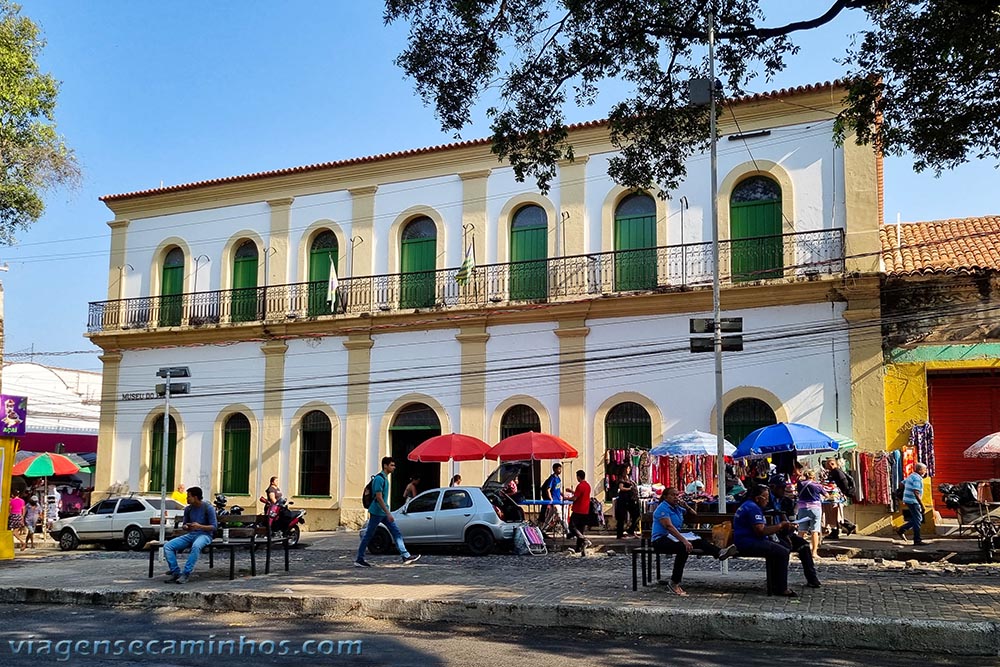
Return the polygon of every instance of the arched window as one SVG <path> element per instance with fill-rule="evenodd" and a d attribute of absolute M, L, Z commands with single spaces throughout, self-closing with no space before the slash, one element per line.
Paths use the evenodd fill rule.
<path fill-rule="evenodd" d="M 232 414 L 226 421 L 223 430 L 222 471 L 221 492 L 226 494 L 243 495 L 249 495 L 249 486 L 251 431 L 250 423 L 247 417 L 240 413 Z"/>
<path fill-rule="evenodd" d="M 507 409 L 502 416 L 500 426 L 500 435 L 501 439 L 527 432 L 541 432 L 541 423 L 537 412 L 528 405 L 518 404 Z M 543 469 L 543 462 L 537 461 L 531 461 L 531 467 L 521 471 L 518 476 L 518 489 L 527 499 L 538 500 L 539 487 L 548 475 Z"/>
<path fill-rule="evenodd" d="M 606 499 L 610 501 L 617 493 L 617 483 L 627 471 L 627 466 L 633 463 L 633 451 L 650 449 L 652 444 L 652 422 L 649 414 L 644 407 L 634 402 L 623 402 L 614 406 L 608 413 L 605 419 L 605 443 L 608 454 L 605 458 L 606 494 Z"/>
<path fill-rule="evenodd" d="M 656 287 L 657 281 L 656 250 L 656 204 L 652 197 L 644 193 L 637 193 L 626 196 L 618 205 L 615 212 L 614 228 L 615 258 L 615 290 L 620 291 L 648 290 Z"/>
<path fill-rule="evenodd" d="M 421 308 L 432 307 L 435 303 L 435 279 L 437 244 L 437 229 L 433 221 L 428 216 L 420 216 L 410 221 L 403 229 L 401 239 L 400 265 L 401 269 L 400 283 L 400 308 Z"/>
<path fill-rule="evenodd" d="M 328 314 L 336 311 L 336 299 L 330 301 L 329 287 L 331 273 L 337 273 L 339 261 L 339 250 L 336 236 L 331 230 L 325 230 L 315 236 L 310 247 L 309 267 L 308 310 L 308 316 L 314 316 Z"/>
<path fill-rule="evenodd" d="M 148 492 L 160 492 L 163 479 L 161 475 L 162 465 L 164 426 L 164 418 L 161 414 L 153 423 L 150 435 L 149 462 L 149 477 Z M 166 482 L 168 493 L 174 489 L 177 436 L 177 430 L 174 418 L 170 416 L 167 456 Z"/>
<path fill-rule="evenodd" d="M 175 246 L 166 253 L 163 264 L 161 278 L 159 327 L 181 325 L 182 313 L 182 300 L 185 258 L 183 250 Z"/>
<path fill-rule="evenodd" d="M 771 407 L 762 400 L 754 398 L 744 398 L 735 401 L 727 407 L 724 413 L 724 429 L 725 439 L 737 446 L 748 434 L 757 429 L 777 423 L 776 415 Z"/>
<path fill-rule="evenodd" d="M 441 474 L 441 464 L 410 461 L 407 455 L 427 439 L 441 434 L 440 421 L 432 408 L 422 403 L 410 403 L 401 408 L 396 414 L 389 429 L 391 454 L 396 462 L 396 468 L 391 478 L 390 499 L 392 508 L 400 507 L 402 503 L 402 494 L 411 477 L 419 477 L 421 481 L 418 486 L 419 492 L 439 486 Z"/>
<path fill-rule="evenodd" d="M 330 420 L 322 411 L 311 411 L 304 416 L 302 422 L 302 437 L 299 461 L 299 483 L 298 494 L 304 496 L 329 496 L 332 458 L 332 429 Z"/>
<path fill-rule="evenodd" d="M 732 192 L 730 207 L 731 269 L 732 281 L 749 281 L 782 277 L 784 268 L 782 235 L 782 195 L 780 186 L 773 180 L 764 176 L 756 175 L 739 182 Z"/>
<path fill-rule="evenodd" d="M 544 209 L 536 205 L 525 205 L 515 211 L 511 224 L 510 241 L 510 299 L 515 300 L 532 300 L 545 298 L 547 294 L 547 271 L 546 267 L 548 222 Z"/>
<path fill-rule="evenodd" d="M 232 303 L 232 321 L 237 322 L 255 321 L 259 318 L 259 302 L 257 284 L 259 257 L 258 248 L 252 240 L 245 240 L 238 247 L 234 257 Z"/>

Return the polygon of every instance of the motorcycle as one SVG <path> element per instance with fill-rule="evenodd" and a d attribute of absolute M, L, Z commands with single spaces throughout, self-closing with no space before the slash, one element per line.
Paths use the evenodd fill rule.
<path fill-rule="evenodd" d="M 265 496 L 261 496 L 259 500 L 264 503 L 265 509 L 264 513 L 269 523 L 269 529 L 276 539 L 287 535 L 289 547 L 296 547 L 300 539 L 300 525 L 305 523 L 306 510 L 293 510 L 289 506 L 295 504 L 281 497 L 275 504 L 268 503 Z"/>
<path fill-rule="evenodd" d="M 224 494 L 216 494 L 213 501 L 213 506 L 215 507 L 217 516 L 226 516 L 231 515 L 235 516 L 242 515 L 244 510 L 241 506 L 235 505 L 227 509 L 228 499 Z"/>

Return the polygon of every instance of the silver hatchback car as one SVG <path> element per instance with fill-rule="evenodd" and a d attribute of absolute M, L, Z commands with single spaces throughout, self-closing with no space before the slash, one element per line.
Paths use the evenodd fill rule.
<path fill-rule="evenodd" d="M 393 511 L 394 519 L 407 545 L 465 545 L 473 555 L 485 555 L 493 552 L 498 544 L 513 542 L 516 529 L 523 521 L 523 513 L 517 505 L 499 489 L 518 472 L 519 468 L 506 465 L 494 473 L 482 488 L 465 486 L 430 489 L 411 499 L 402 509 Z M 372 554 L 383 554 L 396 550 L 390 532 L 381 525 L 367 548 Z M 367 528 L 367 524 L 361 528 L 361 537 Z"/>
<path fill-rule="evenodd" d="M 89 542 L 122 543 L 131 550 L 139 550 L 150 540 L 155 538 L 159 530 L 160 506 L 161 498 L 132 496 L 128 497 L 112 497 L 98 502 L 78 516 L 63 518 L 53 523 L 50 532 L 51 537 L 58 541 L 60 549 L 66 551 L 76 549 L 79 544 Z M 184 506 L 167 496 L 166 502 L 167 526 L 172 525 L 173 517 L 183 514 Z"/>

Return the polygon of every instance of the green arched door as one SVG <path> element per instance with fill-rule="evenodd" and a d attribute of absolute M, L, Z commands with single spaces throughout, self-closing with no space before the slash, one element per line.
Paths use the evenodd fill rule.
<path fill-rule="evenodd" d="M 514 215 L 511 226 L 510 249 L 510 299 L 515 300 L 533 300 L 546 298 L 547 292 L 547 217 L 543 209 L 535 204 L 521 207 Z"/>
<path fill-rule="evenodd" d="M 605 476 L 609 483 L 606 490 L 606 500 L 610 501 L 617 493 L 617 482 L 625 474 L 628 465 L 635 463 L 634 467 L 638 469 L 638 460 L 632 461 L 632 451 L 648 451 L 652 445 L 652 422 L 649 414 L 644 407 L 634 402 L 624 402 L 616 405 L 608 413 L 605 419 L 605 445 L 608 452 L 619 452 L 619 454 L 606 457 Z"/>
<path fill-rule="evenodd" d="M 736 401 L 726 408 L 724 415 L 724 438 L 737 447 L 743 439 L 753 431 L 766 426 L 776 424 L 777 420 L 774 412 L 768 404 L 756 398 L 744 398 Z"/>
<path fill-rule="evenodd" d="M 245 240 L 238 248 L 235 255 L 233 268 L 232 321 L 237 322 L 255 321 L 258 317 L 258 292 L 257 288 L 258 258 L 258 250 L 256 244 L 250 240 Z"/>
<path fill-rule="evenodd" d="M 615 291 L 649 290 L 656 287 L 657 282 L 656 259 L 656 202 L 647 194 L 632 194 L 623 199 L 616 208 L 615 219 Z"/>
<path fill-rule="evenodd" d="M 403 230 L 401 244 L 400 308 L 423 308 L 432 307 L 435 303 L 436 237 L 436 226 L 430 218 L 422 216 L 410 221 Z"/>
<path fill-rule="evenodd" d="M 732 193 L 730 210 L 731 224 L 731 275 L 734 282 L 778 278 L 783 275 L 783 248 L 782 239 L 781 190 L 779 185 L 771 179 L 761 176 L 754 176 L 739 183 Z"/>
<path fill-rule="evenodd" d="M 161 414 L 155 421 L 152 428 L 150 441 L 149 480 L 148 491 L 159 493 L 164 479 L 162 472 L 162 464 L 164 433 L 164 418 Z M 177 436 L 177 429 L 175 420 L 171 415 L 167 451 L 166 486 L 168 493 L 174 489 Z"/>
<path fill-rule="evenodd" d="M 335 272 L 339 264 L 338 252 L 339 250 L 335 234 L 328 230 L 322 232 L 315 237 L 311 245 L 309 263 L 309 271 L 308 302 L 307 311 L 309 316 L 325 315 L 336 311 L 336 303 L 327 302 L 331 266 Z"/>
<path fill-rule="evenodd" d="M 229 417 L 225 423 L 223 432 L 221 492 L 226 494 L 249 495 L 249 483 L 251 440 L 251 426 L 247 417 L 241 413 L 236 413 Z"/>
<path fill-rule="evenodd" d="M 178 247 L 174 247 L 165 255 L 161 277 L 161 289 L 159 327 L 180 326 L 182 317 L 182 300 L 184 269 L 184 252 Z"/>

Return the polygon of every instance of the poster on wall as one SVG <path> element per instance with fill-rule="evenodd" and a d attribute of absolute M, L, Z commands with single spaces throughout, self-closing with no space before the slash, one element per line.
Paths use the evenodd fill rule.
<path fill-rule="evenodd" d="M 0 395 L 0 406 L 2 404 L 3 416 L 0 420 L 0 436 L 11 437 L 23 436 L 26 430 L 27 398 L 22 396 Z"/>

